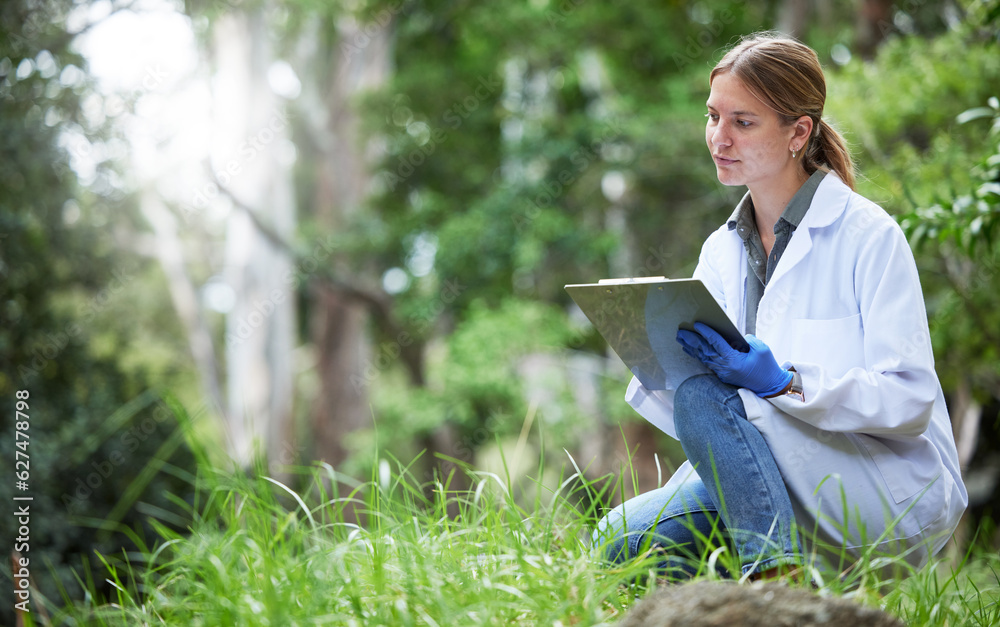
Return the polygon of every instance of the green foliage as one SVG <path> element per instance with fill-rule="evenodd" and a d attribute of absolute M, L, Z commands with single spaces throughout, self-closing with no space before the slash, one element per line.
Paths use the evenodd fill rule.
<path fill-rule="evenodd" d="M 158 510 L 170 524 L 183 525 L 166 493 L 183 494 L 187 483 L 177 476 L 194 467 L 171 416 L 157 405 L 143 368 L 119 360 L 143 351 L 126 345 L 119 321 L 109 325 L 109 319 L 134 314 L 135 301 L 122 302 L 126 294 L 135 294 L 146 266 L 118 252 L 107 225 L 109 213 L 119 208 L 121 194 L 98 201 L 92 192 L 80 189 L 70 162 L 92 149 L 82 131 L 88 124 L 81 102 L 88 88 L 81 58 L 68 47 L 69 39 L 60 25 L 72 2 L 3 3 L 0 7 L 0 316 L 0 398 L 4 407 L 0 453 L 13 466 L 16 452 L 29 456 L 28 491 L 16 491 L 13 478 L 0 484 L 0 498 L 10 504 L 13 496 L 30 496 L 30 540 L 21 555 L 30 560 L 31 576 L 44 594 L 58 599 L 60 587 L 75 587 L 74 573 L 92 560 L 96 549 L 116 562 L 144 536 L 152 537 L 145 516 Z M 17 391 L 28 393 L 28 440 L 15 440 L 14 398 Z M 0 537 L 9 552 L 19 527 L 13 515 L 0 519 Z M 110 164 L 96 163 L 95 188 L 108 180 Z M 13 605 L 0 606 L 0 623 L 13 624 Z M 105 590 L 103 568 L 94 567 L 98 590 Z M 2 580 L 11 587 L 10 572 L 5 565 Z M 142 469 L 154 467 L 164 472 L 146 473 Z"/>
<path fill-rule="evenodd" d="M 48 398 L 42 394 L 53 391 L 47 386 L 30 386 L 28 444 L 26 452 L 30 457 L 29 489 L 24 492 L 15 491 L 12 480 L 0 486 L 0 497 L 9 503 L 14 496 L 30 496 L 30 539 L 21 554 L 30 560 L 32 577 L 43 595 L 58 598 L 60 589 L 83 593 L 76 584 L 77 573 L 89 570 L 97 577 L 99 591 L 108 592 L 101 567 L 90 568 L 97 551 L 114 562 L 156 536 L 146 518 L 153 513 L 166 525 L 183 529 L 188 522 L 172 501 L 189 496 L 189 476 L 195 464 L 176 421 L 152 392 L 146 392 L 121 405 L 115 412 L 108 409 L 121 401 L 116 379 L 122 376 L 115 368 L 100 362 L 81 360 L 77 363 L 89 366 L 88 372 L 70 372 L 79 387 L 64 396 L 54 393 Z M 16 518 L 0 521 L 0 534 L 7 540 L 17 535 Z M 0 439 L 0 452 L 12 461 L 16 455 L 14 437 Z M 11 605 L 3 607 L 4 622 L 11 625 Z M 66 398 L 76 403 L 70 408 L 65 407 Z"/>
<path fill-rule="evenodd" d="M 952 195 L 942 198 L 934 205 L 917 209 L 904 215 L 902 223 L 917 244 L 940 255 L 940 276 L 946 280 L 935 296 L 936 305 L 930 322 L 935 351 L 952 370 L 952 377 L 964 377 L 978 397 L 989 395 L 1000 399 L 1000 343 L 997 287 L 1000 282 L 1000 249 L 994 239 L 1000 219 L 1000 142 L 970 171 L 978 180 Z M 1000 139 L 994 97 L 991 102 L 994 124 L 988 136 Z"/>
<path fill-rule="evenodd" d="M 828 114 L 845 131 L 863 175 L 858 187 L 861 193 L 880 202 L 892 213 L 931 204 L 939 198 L 953 195 L 956 190 L 969 188 L 972 180 L 970 172 L 981 151 L 984 134 L 981 127 L 959 124 L 956 118 L 962 111 L 985 103 L 1000 82 L 1000 59 L 996 43 L 965 28 L 951 31 L 930 40 L 919 37 L 897 37 L 885 42 L 872 62 L 853 61 L 829 79 Z"/>
<path fill-rule="evenodd" d="M 480 297 L 496 306 L 512 289 L 519 296 L 566 303 L 561 286 L 584 276 L 607 276 L 611 271 L 648 274 L 664 267 L 643 268 L 643 253 L 626 268 L 610 267 L 624 245 L 621 234 L 607 228 L 609 203 L 602 192 L 602 180 L 610 172 L 626 181 L 625 217 L 638 239 L 636 251 L 659 250 L 667 242 L 675 255 L 666 271 L 676 272 L 695 252 L 687 235 L 690 224 L 706 233 L 719 218 L 706 219 L 705 198 L 716 208 L 730 204 L 726 197 L 712 198 L 716 185 L 709 158 L 692 173 L 689 154 L 704 151 L 700 100 L 707 94 L 707 64 L 724 44 L 760 17 L 742 3 L 726 3 L 711 11 L 640 4 L 614 8 L 600 4 L 516 2 L 499 5 L 463 5 L 445 9 L 432 1 L 407 4 L 395 44 L 398 68 L 388 87 L 366 100 L 368 134 L 383 140 L 388 150 L 380 165 L 381 192 L 371 202 L 373 212 L 362 219 L 377 219 L 388 234 L 382 252 L 385 265 L 404 267 L 416 233 L 433 233 L 439 242 L 434 271 L 443 279 L 453 278 L 472 287 L 446 309 L 459 314 Z M 367 13 L 393 9 L 393 2 L 370 2 Z"/>
<path fill-rule="evenodd" d="M 932 338 L 936 354 L 971 384 L 977 393 L 987 392 L 1000 399 L 1000 336 L 996 331 L 999 325 L 997 287 L 1000 282 L 1000 249 L 995 239 L 1000 221 L 1000 101 L 992 96 L 988 106 L 969 109 L 958 116 L 956 122 L 979 128 L 979 136 L 987 138 L 986 153 L 969 171 L 971 180 L 929 206 L 919 207 L 900 215 L 900 223 L 918 250 L 932 251 L 941 256 L 945 283 L 933 296 Z M 982 132 L 986 119 L 993 119 L 987 132 Z M 946 378 L 949 383 L 955 373 Z"/>
<path fill-rule="evenodd" d="M 519 370 L 528 355 L 546 355 L 559 358 L 567 345 L 575 343 L 574 332 L 559 309 L 539 302 L 508 299 L 494 310 L 480 300 L 472 304 L 465 319 L 459 323 L 443 345 L 429 347 L 426 387 L 411 387 L 401 383 L 393 370 L 384 371 L 376 383 L 381 391 L 373 400 L 375 426 L 371 432 L 355 434 L 352 438 L 353 462 L 348 468 L 352 475 L 365 474 L 377 463 L 375 449 L 391 450 L 398 455 L 416 456 L 432 433 L 443 427 L 454 429 L 457 440 L 444 454 L 469 463 L 477 447 L 518 433 L 528 409 L 526 398 L 526 376 Z M 575 446 L 573 432 L 579 418 L 575 415 L 548 416 L 543 411 L 539 419 L 547 427 L 546 436 L 559 445 Z M 557 396 L 568 396 L 567 381 L 558 377 L 549 383 Z M 563 406 L 572 412 L 572 403 L 567 400 Z"/>
<path fill-rule="evenodd" d="M 457 391 L 470 392 L 473 397 L 486 395 L 509 384 L 517 379 L 515 359 L 537 350 L 557 350 L 571 339 L 572 333 L 558 309 L 537 302 L 509 300 L 496 310 L 489 309 L 481 302 L 474 303 L 466 320 L 449 337 L 449 354 L 443 380 L 446 389 L 454 387 Z M 520 395 L 510 394 L 511 398 Z"/>
<path fill-rule="evenodd" d="M 985 245 L 987 253 L 993 249 L 997 226 L 1000 221 L 1000 100 L 992 96 L 987 107 L 979 107 L 965 111 L 956 120 L 963 124 L 990 117 L 993 121 L 987 135 L 996 142 L 990 151 L 971 171 L 972 176 L 979 180 L 978 185 L 973 182 L 971 193 L 963 193 L 944 199 L 931 206 L 917 209 L 902 216 L 901 223 L 915 245 L 920 246 L 927 237 L 942 242 L 950 239 L 955 247 L 969 257 L 975 258 L 977 244 Z"/>

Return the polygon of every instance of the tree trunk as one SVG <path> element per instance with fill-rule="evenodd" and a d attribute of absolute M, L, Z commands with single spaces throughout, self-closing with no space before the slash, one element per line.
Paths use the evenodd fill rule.
<path fill-rule="evenodd" d="M 808 23 L 810 8 L 810 0 L 783 0 L 779 12 L 777 29 L 781 32 L 795 38 L 801 38 L 804 34 L 805 29 Z"/>
<path fill-rule="evenodd" d="M 228 220 L 225 256 L 227 280 L 236 293 L 236 301 L 226 320 L 226 356 L 228 380 L 228 446 L 233 459 L 244 466 L 250 465 L 258 453 L 264 453 L 271 462 L 295 460 L 297 450 L 292 439 L 293 372 L 291 358 L 294 342 L 294 271 L 290 257 L 264 233 L 246 211 L 234 210 Z M 288 122 L 284 104 L 271 90 L 266 77 L 274 59 L 263 6 L 223 15 L 215 24 L 214 49 L 217 66 L 214 100 L 217 135 L 212 150 L 212 164 L 219 178 L 239 205 L 253 210 L 258 218 L 276 235 L 290 241 L 296 224 L 290 161 L 287 156 Z"/>
<path fill-rule="evenodd" d="M 220 415 L 226 413 L 219 377 L 218 365 L 211 333 L 201 313 L 196 289 L 186 270 L 182 243 L 178 235 L 176 219 L 157 193 L 147 189 L 143 191 L 140 201 L 141 211 L 154 229 L 156 256 L 166 277 L 173 304 L 187 335 L 189 347 L 201 381 L 202 390 Z"/>
<path fill-rule="evenodd" d="M 595 469 L 599 475 L 622 472 L 625 483 L 625 499 L 657 488 L 658 472 L 655 455 L 658 451 L 655 447 L 657 429 L 645 420 L 610 426 L 605 420 L 597 428 L 604 433 L 602 439 L 605 443 L 604 456 L 597 459 Z M 629 201 L 627 196 L 613 203 L 605 212 L 605 227 L 609 232 L 616 233 L 619 244 L 617 251 L 609 255 L 608 266 L 612 277 L 633 277 L 637 268 L 641 268 L 635 257 L 637 237 L 630 231 L 626 215 L 626 206 Z M 607 346 L 605 364 L 617 362 L 620 358 Z M 630 469 L 637 478 L 634 483 L 628 475 Z M 612 504 L 618 504 L 617 493 Z M 618 398 L 623 399 L 624 393 L 622 389 Z M 664 481 L 669 475 L 659 477 Z"/>
<path fill-rule="evenodd" d="M 369 413 L 367 390 L 369 382 L 364 373 L 364 363 L 370 361 L 367 333 L 368 312 L 364 305 L 325 285 L 316 285 L 312 290 L 314 307 L 310 331 L 318 352 L 317 370 L 320 376 L 321 386 L 312 412 L 311 431 L 314 459 L 323 460 L 336 468 L 348 457 L 349 451 L 344 445 L 346 436 L 354 430 L 371 425 L 372 419 Z"/>
<path fill-rule="evenodd" d="M 960 377 L 958 381 L 954 403 L 951 415 L 958 454 L 960 467 L 963 472 L 967 471 L 978 441 L 982 411 L 982 407 L 973 397 L 970 384 L 966 377 Z"/>
<path fill-rule="evenodd" d="M 324 128 L 319 129 L 321 156 L 317 161 L 316 222 L 325 231 L 333 233 L 343 230 L 354 213 L 360 209 L 371 181 L 370 158 L 361 140 L 360 119 L 355 100 L 361 92 L 378 87 L 387 80 L 390 70 L 390 39 L 392 23 L 365 26 L 348 17 L 341 17 L 338 23 L 336 49 L 325 51 L 332 64 L 322 68 L 328 75 L 320 78 L 319 84 L 329 86 L 322 98 Z M 326 286 L 315 286 L 313 292 L 316 296 L 310 318 L 311 337 L 318 354 L 320 389 L 311 412 L 313 456 L 337 467 L 346 459 L 348 452 L 344 445 L 345 436 L 355 430 L 370 425 L 372 421 L 368 399 L 368 386 L 380 373 L 372 362 L 369 335 L 369 305 L 349 292 Z M 369 269 L 353 270 L 346 259 L 335 256 L 330 260 L 338 276 L 353 276 L 354 282 L 375 292 L 378 278 Z"/>
<path fill-rule="evenodd" d="M 857 49 L 863 59 L 873 59 L 879 45 L 888 34 L 894 30 L 893 21 L 893 0 L 862 0 L 857 20 Z"/>
<path fill-rule="evenodd" d="M 968 476 L 969 465 L 975 452 L 978 441 L 982 411 L 982 407 L 973 397 L 970 384 L 966 377 L 960 377 L 957 386 L 950 413 L 958 456 L 959 465 L 964 478 Z M 967 509 L 948 544 L 947 553 L 951 554 L 951 562 L 957 567 L 963 557 L 972 532 L 970 516 Z M 981 495 L 970 494 L 970 502 Z"/>

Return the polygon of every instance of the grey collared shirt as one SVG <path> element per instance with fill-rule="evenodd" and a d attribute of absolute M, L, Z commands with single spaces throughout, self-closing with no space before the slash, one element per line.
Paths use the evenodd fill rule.
<path fill-rule="evenodd" d="M 816 190 L 826 173 L 818 169 L 800 188 L 789 202 L 774 227 L 775 241 L 769 256 L 766 255 L 762 241 L 756 225 L 753 202 L 748 191 L 727 223 L 729 230 L 736 230 L 743 241 L 746 249 L 748 266 L 745 296 L 745 333 L 755 333 L 758 308 L 766 286 L 771 277 L 793 234 L 808 210 Z"/>

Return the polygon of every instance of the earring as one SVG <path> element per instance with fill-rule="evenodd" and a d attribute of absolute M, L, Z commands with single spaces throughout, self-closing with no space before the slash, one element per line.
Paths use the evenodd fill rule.
<path fill-rule="evenodd" d="M 793 159 L 797 157 L 797 155 L 798 149 L 791 149 L 791 152 Z"/>

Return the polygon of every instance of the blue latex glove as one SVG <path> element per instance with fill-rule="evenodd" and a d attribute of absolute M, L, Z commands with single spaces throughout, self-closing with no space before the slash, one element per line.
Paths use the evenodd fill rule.
<path fill-rule="evenodd" d="M 779 366 L 767 345 L 753 334 L 746 335 L 746 339 L 750 346 L 749 352 L 745 353 L 731 347 L 729 343 L 711 327 L 697 321 L 694 325 L 696 332 L 680 329 L 677 334 L 677 340 L 687 354 L 700 361 L 717 375 L 721 381 L 735 386 L 749 389 L 761 397 L 773 396 L 784 390 L 791 381 L 793 376 L 791 372 Z"/>

